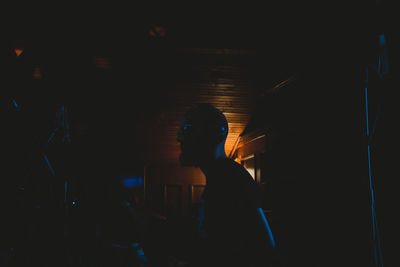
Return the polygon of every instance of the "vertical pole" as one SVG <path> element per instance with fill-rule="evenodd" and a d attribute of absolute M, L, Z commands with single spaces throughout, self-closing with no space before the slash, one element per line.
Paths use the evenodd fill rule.
<path fill-rule="evenodd" d="M 371 207 L 372 229 L 373 246 L 374 252 L 374 261 L 376 266 L 383 266 L 383 259 L 381 249 L 377 221 L 375 209 L 375 203 L 374 188 L 372 179 L 371 156 L 370 134 L 369 125 L 369 118 L 368 95 L 368 68 L 367 66 L 366 71 L 365 100 L 365 107 L 366 125 L 367 147 L 368 172 L 370 189 L 371 199 Z"/>

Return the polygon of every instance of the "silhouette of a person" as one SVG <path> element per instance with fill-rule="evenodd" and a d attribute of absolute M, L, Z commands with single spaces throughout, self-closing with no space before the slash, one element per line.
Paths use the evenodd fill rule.
<path fill-rule="evenodd" d="M 192 258 L 193 266 L 270 266 L 274 260 L 275 241 L 269 225 L 261 207 L 260 197 L 256 183 L 244 167 L 226 156 L 225 149 L 225 143 L 228 132 L 228 124 L 226 118 L 221 111 L 208 104 L 200 104 L 187 112 L 183 117 L 177 139 L 181 147 L 180 161 L 183 166 L 199 167 L 206 177 L 206 186 L 202 196 L 201 205 L 198 221 L 198 237 Z"/>

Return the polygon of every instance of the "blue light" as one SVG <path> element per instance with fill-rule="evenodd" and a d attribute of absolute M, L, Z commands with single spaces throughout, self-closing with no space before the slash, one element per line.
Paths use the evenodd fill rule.
<path fill-rule="evenodd" d="M 143 185 L 143 178 L 141 177 L 130 177 L 126 178 L 123 178 L 123 185 L 126 187 L 138 187 Z"/>
<path fill-rule="evenodd" d="M 18 112 L 19 110 L 20 112 L 21 108 L 18 104 L 15 99 L 12 99 L 13 106 L 15 107 Z"/>
<path fill-rule="evenodd" d="M 386 41 L 385 35 L 384 34 L 380 34 L 379 37 L 379 43 L 380 47 L 381 47 L 385 46 L 387 42 Z"/>
<path fill-rule="evenodd" d="M 365 95 L 366 111 L 366 125 L 367 137 L 369 137 L 369 122 L 368 107 L 368 89 L 369 88 L 365 87 Z"/>

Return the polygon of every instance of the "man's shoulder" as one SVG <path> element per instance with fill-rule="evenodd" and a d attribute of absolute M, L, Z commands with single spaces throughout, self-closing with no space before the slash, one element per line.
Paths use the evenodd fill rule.
<path fill-rule="evenodd" d="M 224 187 L 225 191 L 229 191 L 237 196 L 245 197 L 249 195 L 255 196 L 258 195 L 258 189 L 257 184 L 248 171 L 240 164 L 231 159 L 227 158 L 220 161 L 219 164 L 219 171 L 220 179 L 218 179 L 221 185 Z"/>
<path fill-rule="evenodd" d="M 235 161 L 229 158 L 222 158 L 224 159 L 219 159 L 216 164 L 219 169 L 223 169 L 224 170 L 240 172 L 240 171 L 245 170 L 243 166 Z"/>
<path fill-rule="evenodd" d="M 228 159 L 221 160 L 221 170 L 227 174 L 230 174 L 226 176 L 233 182 L 246 183 L 252 184 L 256 185 L 254 180 L 250 174 L 245 168 L 245 167 L 235 161 L 231 159 L 227 158 Z"/>

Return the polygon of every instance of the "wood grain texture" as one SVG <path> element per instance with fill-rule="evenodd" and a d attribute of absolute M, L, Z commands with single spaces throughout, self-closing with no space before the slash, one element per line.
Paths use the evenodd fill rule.
<path fill-rule="evenodd" d="M 234 49 L 182 49 L 177 52 L 177 61 L 173 67 L 183 71 L 177 78 L 174 85 L 168 89 L 165 100 L 159 113 L 153 115 L 151 119 L 146 119 L 144 123 L 144 144 L 145 150 L 143 155 L 145 161 L 162 161 L 173 162 L 177 160 L 180 152 L 179 145 L 176 139 L 182 117 L 189 108 L 201 103 L 209 103 L 222 111 L 228 119 L 229 131 L 225 148 L 228 155 L 231 150 L 238 136 L 245 128 L 252 114 L 255 100 L 256 88 L 249 77 L 250 66 L 242 62 L 251 62 L 256 55 L 254 51 Z"/>

